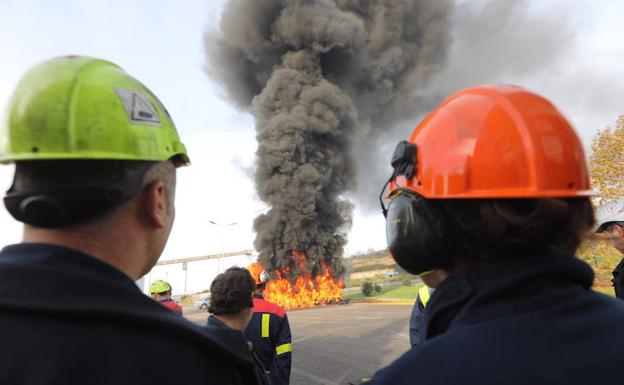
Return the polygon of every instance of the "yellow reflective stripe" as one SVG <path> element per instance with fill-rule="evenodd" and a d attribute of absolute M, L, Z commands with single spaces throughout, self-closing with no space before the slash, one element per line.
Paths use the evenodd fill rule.
<path fill-rule="evenodd" d="M 420 299 L 425 308 L 430 297 L 429 288 L 425 285 L 418 290 L 418 291 Z"/>
<path fill-rule="evenodd" d="M 292 345 L 291 343 L 288 343 L 277 346 L 276 349 L 277 355 L 280 355 L 288 352 L 292 352 Z"/>
<path fill-rule="evenodd" d="M 261 337 L 265 338 L 269 337 L 269 328 L 270 314 L 262 314 L 261 336 Z"/>

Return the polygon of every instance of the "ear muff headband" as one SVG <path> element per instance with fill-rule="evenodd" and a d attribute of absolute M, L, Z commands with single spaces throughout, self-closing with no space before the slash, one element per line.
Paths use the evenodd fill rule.
<path fill-rule="evenodd" d="M 395 194 L 389 203 L 386 220 L 386 233 L 389 250 L 396 261 L 403 269 L 412 274 L 420 274 L 438 268 L 450 267 L 452 260 L 452 254 L 455 247 L 447 215 L 435 201 L 425 199 L 411 191 L 405 190 L 399 194 Z"/>
<path fill-rule="evenodd" d="M 137 191 L 122 190 L 118 189 L 103 190 L 79 189 L 81 190 L 60 191 L 38 194 L 8 192 L 4 199 L 5 206 L 11 215 L 18 221 L 38 227 L 51 228 L 63 227 L 96 217 L 117 206 L 134 195 Z"/>
<path fill-rule="evenodd" d="M 124 169 L 116 179 L 112 179 L 108 184 L 101 187 L 81 187 L 59 188 L 42 191 L 21 190 L 15 187 L 20 185 L 15 181 L 18 177 L 17 170 L 13 184 L 6 194 L 4 204 L 11 215 L 18 221 L 38 227 L 55 228 L 67 226 L 92 219 L 116 207 L 135 196 L 143 188 L 143 177 L 151 165 L 151 162 L 144 162 L 134 167 Z"/>

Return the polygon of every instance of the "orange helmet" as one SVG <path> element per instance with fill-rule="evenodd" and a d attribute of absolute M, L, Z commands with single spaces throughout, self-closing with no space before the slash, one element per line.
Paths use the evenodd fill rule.
<path fill-rule="evenodd" d="M 471 88 L 461 91 L 449 97 L 417 126 L 409 139 L 409 144 L 416 145 L 411 151 L 415 157 L 410 165 L 416 169 L 396 173 L 389 190 L 402 189 L 411 190 L 426 198 L 433 199 L 460 198 L 500 198 L 583 197 L 595 195 L 590 187 L 583 148 L 573 128 L 557 109 L 546 99 L 521 87 L 509 85 L 494 85 Z M 402 155 L 395 152 L 393 166 L 396 157 Z"/>
<path fill-rule="evenodd" d="M 579 198 L 594 195 L 590 187 L 583 149 L 575 131 L 557 109 L 546 99 L 522 88 L 508 85 L 477 87 L 461 91 L 448 98 L 416 127 L 409 140 L 399 143 L 392 157 L 393 173 L 389 181 L 391 199 L 387 210 L 381 197 L 380 201 L 386 220 L 386 234 L 389 250 L 398 264 L 409 273 L 418 274 L 434 269 L 450 267 L 456 246 L 451 235 L 448 215 L 436 200 L 464 198 L 499 199 L 523 198 L 528 199 L 547 198 Z"/>
<path fill-rule="evenodd" d="M 261 264 L 257 262 L 250 264 L 247 268 L 247 269 L 251 274 L 256 283 L 256 285 L 259 285 L 268 281 L 269 279 L 269 275 Z"/>

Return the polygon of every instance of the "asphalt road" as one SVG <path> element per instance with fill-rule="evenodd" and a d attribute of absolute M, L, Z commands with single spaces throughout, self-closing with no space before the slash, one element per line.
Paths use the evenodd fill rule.
<path fill-rule="evenodd" d="M 293 337 L 293 366 L 291 376 L 291 385 L 330 385 L 343 384 L 370 375 L 380 368 L 387 365 L 409 349 L 408 322 L 411 306 L 407 305 L 365 304 L 350 304 L 289 311 L 288 315 Z M 205 311 L 189 311 L 185 308 L 185 315 L 194 322 L 203 324 L 207 316 Z"/>

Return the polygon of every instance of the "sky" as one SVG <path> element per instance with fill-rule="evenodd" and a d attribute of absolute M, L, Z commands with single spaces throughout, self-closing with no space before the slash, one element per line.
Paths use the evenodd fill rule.
<path fill-rule="evenodd" d="M 0 106 L 5 106 L 20 77 L 32 65 L 52 57 L 69 54 L 90 55 L 115 62 L 150 88 L 167 107 L 189 152 L 192 166 L 178 170 L 177 213 L 176 222 L 162 259 L 180 258 L 253 248 L 252 219 L 268 208 L 257 198 L 251 174 L 256 146 L 253 117 L 247 112 L 234 108 L 216 81 L 205 74 L 206 61 L 202 42 L 206 29 L 215 29 L 225 0 L 190 0 L 180 1 L 150 0 L 73 0 L 1 0 L 0 5 Z M 573 1 L 536 1 L 527 1 L 521 17 L 507 20 L 494 32 L 471 24 L 463 15 L 492 12 L 505 16 L 509 1 L 496 2 L 497 8 L 484 1 L 460 1 L 447 64 L 431 85 L 437 92 L 450 93 L 460 88 L 481 83 L 505 82 L 525 85 L 552 99 L 572 122 L 587 148 L 596 132 L 614 123 L 624 111 L 624 79 L 621 70 L 624 59 L 624 28 L 621 17 L 624 12 L 624 2 L 617 0 Z M 356 207 L 346 255 L 385 247 L 384 221 L 380 212 Z M 22 227 L 1 207 L 0 212 L 0 247 L 20 240 Z M 158 268 L 151 274 L 175 280 L 174 288 L 182 286 L 183 274 L 178 267 Z M 14 167 L 3 165 L 0 169 L 0 189 L 9 189 Z M 207 287 L 205 280 L 189 277 L 188 292 Z M 215 274 L 217 261 L 211 261 L 193 274 Z M 230 264 L 247 264 L 252 258 L 240 257 L 222 261 L 221 269 Z M 405 138 L 410 134 L 417 121 L 405 125 Z M 209 222 L 236 224 L 223 227 L 213 225 Z M 380 150 L 393 147 L 394 143 L 381 145 Z"/>

